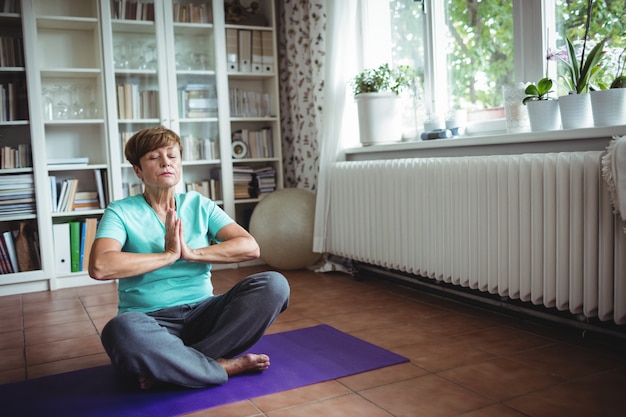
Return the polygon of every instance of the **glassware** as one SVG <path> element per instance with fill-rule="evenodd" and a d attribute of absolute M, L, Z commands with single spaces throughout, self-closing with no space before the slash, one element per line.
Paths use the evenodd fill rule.
<path fill-rule="evenodd" d="M 66 101 L 66 87 L 62 85 L 57 85 L 57 102 L 54 108 L 54 119 L 64 120 L 69 118 L 70 108 Z"/>
<path fill-rule="evenodd" d="M 81 119 L 85 117 L 85 110 L 82 104 L 80 96 L 80 87 L 78 84 L 74 84 L 71 88 L 73 97 L 71 109 L 71 115 L 73 119 Z"/>
<path fill-rule="evenodd" d="M 149 42 L 144 46 L 146 58 L 145 65 L 145 69 L 156 70 L 158 65 L 157 61 L 156 48 L 156 44 L 153 42 Z"/>
<path fill-rule="evenodd" d="M 43 102 L 43 113 L 45 121 L 50 121 L 54 119 L 54 104 L 53 97 L 52 93 L 48 87 L 44 87 L 42 90 Z"/>
<path fill-rule="evenodd" d="M 87 87 L 89 94 L 90 99 L 89 103 L 87 107 L 87 113 L 88 117 L 93 119 L 98 118 L 100 113 L 99 108 L 96 102 L 95 94 L 95 90 L 94 86 L 91 85 Z"/>

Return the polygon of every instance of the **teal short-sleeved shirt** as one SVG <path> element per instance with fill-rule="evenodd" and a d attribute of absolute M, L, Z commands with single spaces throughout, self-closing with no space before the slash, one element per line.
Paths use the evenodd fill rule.
<path fill-rule="evenodd" d="M 120 279 L 118 287 L 119 298 L 118 313 L 130 311 L 148 312 L 183 304 L 193 304 L 213 295 L 213 289 L 209 264 L 190 262 L 180 259 L 173 264 L 135 277 Z M 161 253 L 164 249 L 165 227 L 154 211 L 147 203 L 141 194 L 112 202 L 106 209 L 98 226 L 96 238 L 113 238 L 121 243 L 123 252 L 140 253 Z M 183 222 L 184 239 L 190 248 L 206 247 L 222 227 L 234 222 L 219 206 L 209 199 L 196 192 L 175 195 L 177 215 Z"/>

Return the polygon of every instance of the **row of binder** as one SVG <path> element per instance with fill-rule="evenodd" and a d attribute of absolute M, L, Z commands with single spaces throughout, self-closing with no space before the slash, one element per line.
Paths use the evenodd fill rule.
<path fill-rule="evenodd" d="M 226 40 L 228 71 L 235 72 L 270 73 L 274 71 L 273 47 L 272 31 L 226 28 Z"/>

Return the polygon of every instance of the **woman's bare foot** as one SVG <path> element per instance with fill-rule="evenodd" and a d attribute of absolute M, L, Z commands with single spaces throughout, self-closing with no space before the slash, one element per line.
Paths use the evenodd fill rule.
<path fill-rule="evenodd" d="M 264 354 L 247 354 L 240 357 L 229 359 L 217 359 L 217 361 L 226 371 L 229 376 L 231 376 L 246 372 L 261 372 L 269 368 L 270 364 L 270 358 Z"/>
<path fill-rule="evenodd" d="M 149 390 L 157 387 L 164 384 L 163 383 L 163 382 L 153 378 L 149 377 L 138 376 L 138 381 L 139 379 L 139 385 L 140 389 L 145 390 Z"/>

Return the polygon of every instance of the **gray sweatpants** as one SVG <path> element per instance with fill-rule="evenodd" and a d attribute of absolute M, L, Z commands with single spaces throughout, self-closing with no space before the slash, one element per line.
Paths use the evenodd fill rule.
<path fill-rule="evenodd" d="M 102 332 L 102 343 L 113 364 L 124 373 L 154 378 L 161 381 L 193 388 L 225 383 L 228 379 L 226 372 L 216 359 L 221 358 L 231 358 L 245 351 L 257 342 L 279 314 L 287 308 L 290 289 L 286 278 L 279 273 L 271 271 L 254 274 L 242 280 L 226 293 L 212 297 L 195 305 L 183 305 L 148 313 L 128 312 L 119 314 L 106 324 Z"/>

